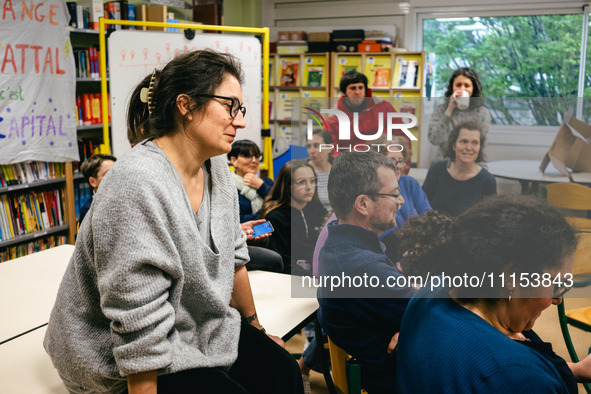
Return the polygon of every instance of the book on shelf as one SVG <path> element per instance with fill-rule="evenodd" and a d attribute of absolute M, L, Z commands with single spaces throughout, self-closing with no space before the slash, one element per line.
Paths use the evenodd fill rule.
<path fill-rule="evenodd" d="M 389 88 L 392 68 L 392 59 L 390 55 L 370 55 L 365 57 L 365 74 L 368 79 L 368 86 L 376 88 Z"/>
<path fill-rule="evenodd" d="M 389 68 L 376 68 L 375 70 L 374 77 L 374 81 L 373 86 L 376 87 L 383 87 L 388 88 L 390 85 L 390 77 L 391 69 Z"/>
<path fill-rule="evenodd" d="M 307 86 L 312 87 L 321 87 L 323 79 L 324 67 L 309 67 L 308 70 L 308 77 Z"/>
<path fill-rule="evenodd" d="M 288 60 L 282 59 L 281 64 L 281 69 L 280 86 L 298 86 L 298 80 L 299 60 Z"/>
<path fill-rule="evenodd" d="M 136 7 L 135 12 L 135 16 L 137 21 L 147 21 L 147 5 L 145 4 L 137 4 Z M 147 30 L 147 26 L 139 26 L 138 25 L 137 30 Z"/>
<path fill-rule="evenodd" d="M 147 8 L 147 16 L 146 14 L 147 21 L 156 22 L 167 22 L 167 5 L 148 5 Z M 147 27 L 147 30 L 162 31 L 166 31 L 166 27 Z"/>
<path fill-rule="evenodd" d="M 399 70 L 396 82 L 395 87 L 406 88 L 418 88 L 419 60 L 409 60 L 403 59 L 400 63 Z"/>
<path fill-rule="evenodd" d="M 303 82 L 303 86 L 314 87 L 319 87 L 326 86 L 326 73 L 327 61 L 325 55 L 304 55 Z"/>

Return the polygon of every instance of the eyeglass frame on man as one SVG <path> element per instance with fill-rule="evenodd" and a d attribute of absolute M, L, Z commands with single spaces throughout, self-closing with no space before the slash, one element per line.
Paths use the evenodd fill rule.
<path fill-rule="evenodd" d="M 401 190 L 399 186 L 397 189 L 398 193 L 388 193 L 372 192 L 368 192 L 360 193 L 360 195 L 365 194 L 363 195 L 374 196 L 385 196 L 394 197 L 394 199 L 398 199 L 401 195 Z"/>
<path fill-rule="evenodd" d="M 216 98 L 221 99 L 230 100 L 232 103 L 229 110 L 231 118 L 235 119 L 238 113 L 238 112 L 242 112 L 243 116 L 244 117 L 245 117 L 247 109 L 244 105 L 240 104 L 239 100 L 235 98 L 231 97 L 222 96 L 205 94 L 202 94 L 198 96 L 205 97 Z M 236 102 L 238 105 L 237 109 L 235 110 L 235 114 L 232 114 Z"/>

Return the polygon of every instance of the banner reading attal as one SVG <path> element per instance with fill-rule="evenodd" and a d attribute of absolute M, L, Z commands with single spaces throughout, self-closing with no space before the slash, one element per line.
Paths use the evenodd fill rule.
<path fill-rule="evenodd" d="M 65 28 L 70 18 L 64 0 L 0 0 L 0 164 L 9 164 L 30 160 L 62 162 L 79 160 L 76 131 L 75 86 L 75 68 L 69 33 Z"/>

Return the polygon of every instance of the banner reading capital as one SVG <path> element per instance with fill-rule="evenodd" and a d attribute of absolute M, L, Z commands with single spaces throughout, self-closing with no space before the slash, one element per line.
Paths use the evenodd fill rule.
<path fill-rule="evenodd" d="M 59 162 L 79 160 L 76 133 L 75 82 L 75 68 L 69 33 L 66 29 L 69 19 L 66 3 L 62 0 L 0 0 L 0 164 L 9 164 L 30 160 Z"/>

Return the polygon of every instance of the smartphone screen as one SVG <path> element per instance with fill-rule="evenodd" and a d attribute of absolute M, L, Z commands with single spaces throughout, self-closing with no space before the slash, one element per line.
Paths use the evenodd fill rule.
<path fill-rule="evenodd" d="M 262 223 L 256 225 L 252 227 L 253 231 L 253 235 L 252 233 L 253 238 L 273 232 L 274 230 L 270 222 L 266 221 Z"/>

